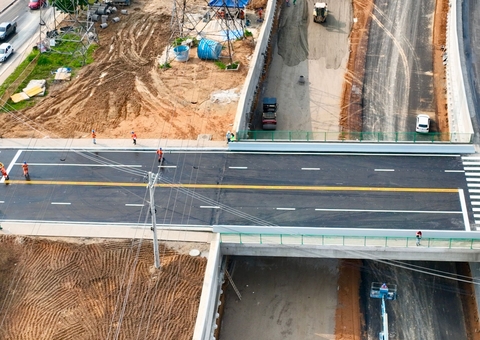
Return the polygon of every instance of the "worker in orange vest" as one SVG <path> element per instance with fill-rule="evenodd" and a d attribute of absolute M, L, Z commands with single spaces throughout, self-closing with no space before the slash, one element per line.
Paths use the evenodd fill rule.
<path fill-rule="evenodd" d="M 2 167 L 0 169 L 1 172 L 3 177 L 5 177 L 6 180 L 9 180 L 9 177 L 4 167 L 3 168 L 3 164 Z"/>
<path fill-rule="evenodd" d="M 135 144 L 136 146 L 137 136 L 134 132 L 133 130 L 131 133 L 134 146 Z"/>
<path fill-rule="evenodd" d="M 163 157 L 163 152 L 162 148 L 159 148 L 156 153 L 157 153 L 158 157 L 158 162 L 163 162 L 164 158 Z"/>

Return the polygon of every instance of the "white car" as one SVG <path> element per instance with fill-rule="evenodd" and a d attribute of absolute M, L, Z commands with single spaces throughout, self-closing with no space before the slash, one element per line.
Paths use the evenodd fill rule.
<path fill-rule="evenodd" d="M 11 54 L 13 54 L 14 50 L 12 46 L 8 43 L 4 43 L 0 45 L 0 62 L 2 62 L 6 61 Z"/>
<path fill-rule="evenodd" d="M 416 132 L 421 133 L 427 133 L 429 132 L 430 124 L 430 120 L 429 116 L 424 114 L 421 114 L 417 116 L 416 121 Z"/>

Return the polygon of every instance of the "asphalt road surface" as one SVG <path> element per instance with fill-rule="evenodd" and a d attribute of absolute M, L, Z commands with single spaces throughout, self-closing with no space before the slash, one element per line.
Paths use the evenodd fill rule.
<path fill-rule="evenodd" d="M 4 220 L 69 221 L 99 223 L 150 223 L 149 196 L 146 186 L 148 171 L 159 172 L 161 181 L 155 192 L 155 202 L 157 210 L 157 223 L 208 226 L 216 224 L 237 225 L 259 225 L 302 226 L 398 229 L 445 230 L 466 230 L 461 209 L 471 211 L 470 200 L 462 207 L 459 190 L 463 189 L 466 197 L 468 192 L 461 158 L 456 156 L 403 156 L 359 155 L 210 153 L 168 153 L 164 165 L 160 169 L 154 152 L 84 152 L 31 150 L 27 151 L 1 150 L 0 159 L 9 170 L 10 180 L 1 185 L 0 218 Z M 29 163 L 31 179 L 27 181 L 23 178 L 21 165 L 24 160 Z"/>
<path fill-rule="evenodd" d="M 435 1 L 431 0 L 413 0 L 397 1 L 379 0 L 375 3 L 369 37 L 363 93 L 364 111 L 363 132 L 415 132 L 415 118 L 417 114 L 427 114 L 434 118 L 433 77 L 432 44 L 433 24 Z M 436 127 L 433 121 L 431 128 L 434 132 Z"/>
<path fill-rule="evenodd" d="M 352 6 L 351 1 L 343 0 L 328 2 L 329 14 L 325 23 L 321 24 L 313 22 L 313 0 L 298 0 L 296 4 L 288 7 L 284 1 L 281 6 L 278 22 L 278 30 L 272 34 L 271 54 L 273 58 L 269 66 L 267 77 L 262 86 L 252 125 L 252 129 L 261 131 L 262 97 L 276 97 L 278 105 L 277 120 L 277 130 L 302 131 L 338 132 L 343 81 L 349 54 L 349 46 L 348 39 L 352 22 Z M 302 74 L 306 80 L 305 85 L 297 82 Z"/>
<path fill-rule="evenodd" d="M 434 340 L 468 339 L 464 321 L 465 317 L 462 305 L 462 295 L 466 294 L 455 279 L 465 273 L 458 272 L 457 263 L 441 262 L 401 262 L 397 261 L 381 262 L 364 260 L 361 270 L 363 285 L 360 290 L 361 304 L 364 311 L 366 331 L 369 339 L 378 339 L 378 333 L 382 330 L 381 319 L 381 300 L 369 298 L 370 286 L 372 282 L 384 282 L 397 285 L 398 300 L 386 302 L 386 310 L 388 314 L 389 332 L 391 339 L 411 339 Z"/>

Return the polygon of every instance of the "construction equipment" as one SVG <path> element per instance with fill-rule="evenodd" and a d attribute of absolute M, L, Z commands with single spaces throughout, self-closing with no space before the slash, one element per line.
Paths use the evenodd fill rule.
<path fill-rule="evenodd" d="M 324 23 L 326 20 L 328 13 L 327 3 L 322 2 L 318 2 L 314 4 L 313 17 L 313 21 L 317 23 Z"/>
<path fill-rule="evenodd" d="M 277 102 L 276 98 L 272 97 L 265 97 L 263 100 L 262 126 L 263 130 L 275 130 L 276 128 L 277 122 L 276 118 L 277 106 Z"/>
<path fill-rule="evenodd" d="M 388 323 L 388 314 L 386 313 L 385 300 L 395 300 L 397 296 L 397 286 L 393 284 L 389 284 L 376 282 L 373 282 L 371 286 L 370 295 L 371 298 L 377 298 L 382 299 L 381 309 L 382 315 L 382 320 L 383 328 L 379 335 L 379 340 L 389 340 Z"/>

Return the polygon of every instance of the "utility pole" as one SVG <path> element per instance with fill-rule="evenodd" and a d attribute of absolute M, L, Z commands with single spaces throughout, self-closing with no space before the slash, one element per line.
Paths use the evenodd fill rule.
<path fill-rule="evenodd" d="M 154 194 L 155 186 L 159 174 L 158 173 L 154 175 L 152 172 L 148 172 L 148 185 L 150 196 L 150 210 L 152 222 L 153 239 L 154 255 L 154 262 L 155 268 L 160 269 L 160 259 L 158 246 L 158 242 L 156 224 L 156 212 L 154 200 Z"/>

